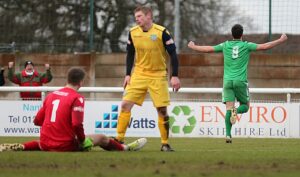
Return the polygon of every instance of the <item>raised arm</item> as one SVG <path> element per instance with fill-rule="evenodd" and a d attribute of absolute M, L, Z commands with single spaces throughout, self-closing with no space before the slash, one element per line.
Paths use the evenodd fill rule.
<path fill-rule="evenodd" d="M 262 44 L 258 44 L 257 47 L 256 51 L 257 50 L 267 50 L 272 48 L 286 41 L 287 39 L 287 38 L 286 34 L 282 34 L 280 38 L 276 40 Z"/>
<path fill-rule="evenodd" d="M 45 65 L 46 72 L 41 75 L 41 82 L 44 83 L 49 83 L 52 79 L 53 77 L 50 69 L 50 65 L 48 63 L 46 64 Z"/>
<path fill-rule="evenodd" d="M 15 73 L 15 71 L 13 67 L 14 66 L 14 62 L 9 62 L 8 65 L 8 79 L 12 82 L 16 84 L 20 84 L 21 82 L 21 74 L 19 73 Z"/>
<path fill-rule="evenodd" d="M 191 40 L 188 44 L 188 47 L 196 51 L 208 53 L 210 53 L 214 52 L 214 50 L 213 46 L 204 46 L 194 45 L 196 44 L 192 41 Z"/>

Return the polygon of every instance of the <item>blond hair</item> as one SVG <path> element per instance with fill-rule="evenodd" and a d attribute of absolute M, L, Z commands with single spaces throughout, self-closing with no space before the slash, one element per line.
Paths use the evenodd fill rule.
<path fill-rule="evenodd" d="M 144 6 L 137 6 L 134 11 L 134 13 L 141 11 L 142 12 L 146 15 L 150 13 L 152 18 L 153 18 L 153 16 L 152 9 L 150 7 Z"/>

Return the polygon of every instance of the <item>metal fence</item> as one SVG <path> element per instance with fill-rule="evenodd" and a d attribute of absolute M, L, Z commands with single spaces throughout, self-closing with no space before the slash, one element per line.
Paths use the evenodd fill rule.
<path fill-rule="evenodd" d="M 249 1 L 241 0 L 233 0 L 229 1 L 219 0 L 180 0 L 179 7 L 176 15 L 173 10 L 175 5 L 175 0 L 156 1 L 152 0 L 129 0 L 125 1 L 121 0 L 62 0 L 58 1 L 48 0 L 33 0 L 29 1 L 13 0 L 4 0 L 0 2 L 0 15 L 2 22 L 0 26 L 1 37 L 0 52 L 12 52 L 16 50 L 23 52 L 58 53 L 75 52 L 88 52 L 92 51 L 109 53 L 125 51 L 127 36 L 130 27 L 134 25 L 133 9 L 136 7 L 136 2 L 144 4 L 152 7 L 154 11 L 154 21 L 165 26 L 174 34 L 176 30 L 180 30 L 180 39 L 175 39 L 180 41 L 180 49 L 184 50 L 187 41 L 205 36 L 212 35 L 217 38 L 221 35 L 230 33 L 231 26 L 236 23 L 242 23 L 245 27 L 245 34 L 263 34 L 263 40 L 267 41 L 272 39 L 273 33 L 287 33 L 295 35 L 300 35 L 300 16 L 299 11 L 300 5 L 300 1 L 296 0 L 253 0 Z M 179 24 L 175 26 L 174 16 L 178 16 L 180 12 Z M 293 47 L 289 47 L 291 51 Z"/>

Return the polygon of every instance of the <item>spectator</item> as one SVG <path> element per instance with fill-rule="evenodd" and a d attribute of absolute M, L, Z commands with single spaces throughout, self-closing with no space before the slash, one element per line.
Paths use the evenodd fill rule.
<path fill-rule="evenodd" d="M 5 84 L 4 73 L 4 68 L 2 67 L 0 71 L 0 86 L 3 86 Z"/>
<path fill-rule="evenodd" d="M 34 69 L 34 65 L 32 61 L 26 61 L 24 67 L 25 69 L 18 73 L 15 73 L 13 68 L 14 62 L 9 62 L 8 65 L 8 79 L 12 82 L 21 86 L 41 86 L 46 83 L 49 83 L 52 79 L 52 75 L 50 70 L 50 66 L 49 64 L 45 64 L 46 73 L 40 73 Z M 23 100 L 30 99 L 41 99 L 41 92 L 21 92 L 20 95 Z"/>

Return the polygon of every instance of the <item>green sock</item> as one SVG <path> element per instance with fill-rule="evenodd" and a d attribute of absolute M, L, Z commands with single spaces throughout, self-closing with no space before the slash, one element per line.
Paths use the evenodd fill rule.
<path fill-rule="evenodd" d="M 244 104 L 241 104 L 237 109 L 237 113 L 239 114 L 246 113 L 249 109 L 248 105 Z"/>
<path fill-rule="evenodd" d="M 230 121 L 231 113 L 230 109 L 229 111 L 228 109 L 226 112 L 225 122 L 226 130 L 226 136 L 230 136 L 231 138 L 231 131 L 232 125 Z"/>

